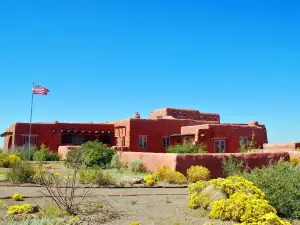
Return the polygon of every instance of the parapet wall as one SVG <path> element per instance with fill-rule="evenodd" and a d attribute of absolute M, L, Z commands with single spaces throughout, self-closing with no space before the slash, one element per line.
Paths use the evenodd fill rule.
<path fill-rule="evenodd" d="M 121 159 L 125 161 L 129 166 L 131 161 L 136 160 L 143 160 L 145 165 L 150 172 L 156 172 L 157 168 L 165 164 L 169 166 L 172 169 L 180 172 L 186 175 L 186 170 L 193 165 L 201 165 L 208 168 L 211 172 L 212 178 L 222 177 L 223 175 L 222 167 L 221 163 L 223 158 L 228 157 L 232 155 L 238 159 L 244 161 L 246 167 L 251 169 L 257 167 L 278 161 L 281 157 L 288 161 L 290 157 L 289 152 L 274 152 L 252 153 L 238 153 L 210 154 L 180 154 L 158 153 L 151 153 L 129 152 L 123 152 L 121 155 Z"/>

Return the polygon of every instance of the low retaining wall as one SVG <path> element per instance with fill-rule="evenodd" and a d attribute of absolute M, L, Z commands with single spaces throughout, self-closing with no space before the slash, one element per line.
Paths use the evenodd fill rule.
<path fill-rule="evenodd" d="M 257 167 L 268 164 L 271 162 L 277 162 L 282 156 L 285 160 L 289 160 L 290 156 L 288 152 L 273 152 L 251 153 L 235 153 L 213 154 L 181 154 L 159 153 L 151 153 L 129 152 L 123 152 L 121 155 L 121 159 L 125 161 L 129 166 L 131 161 L 136 160 L 143 160 L 145 165 L 150 172 L 156 172 L 157 168 L 163 165 L 168 165 L 172 169 L 180 172 L 186 175 L 186 170 L 193 165 L 201 165 L 208 168 L 211 172 L 212 178 L 221 177 L 223 176 L 222 166 L 221 163 L 223 158 L 232 155 L 240 160 L 244 161 L 246 167 L 251 169 Z"/>

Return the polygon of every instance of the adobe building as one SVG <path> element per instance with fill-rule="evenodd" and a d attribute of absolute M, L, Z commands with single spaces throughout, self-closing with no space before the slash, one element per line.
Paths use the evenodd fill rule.
<path fill-rule="evenodd" d="M 31 143 L 38 147 L 43 143 L 55 152 L 61 146 L 77 146 L 89 141 L 98 140 L 111 147 L 125 151 L 142 152 L 151 152 L 164 153 L 169 146 L 181 143 L 185 140 L 192 140 L 195 144 L 200 143 L 206 144 L 208 152 L 215 153 L 225 152 L 230 153 L 239 152 L 241 139 L 246 145 L 251 140 L 252 134 L 255 131 L 255 140 L 257 148 L 262 148 L 263 144 L 268 143 L 266 127 L 256 122 L 250 122 L 247 124 L 228 124 L 220 122 L 220 115 L 215 113 L 205 113 L 194 110 L 170 108 L 164 108 L 152 111 L 148 119 L 142 119 L 138 113 L 132 118 L 106 123 L 61 123 L 57 121 L 50 123 L 32 123 L 32 130 Z M 29 138 L 29 123 L 15 123 L 0 135 L 4 138 L 4 149 L 7 150 L 15 146 L 22 146 L 28 144 Z"/>

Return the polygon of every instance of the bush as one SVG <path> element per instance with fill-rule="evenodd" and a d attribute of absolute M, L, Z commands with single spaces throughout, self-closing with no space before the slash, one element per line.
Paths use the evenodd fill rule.
<path fill-rule="evenodd" d="M 34 212 L 35 210 L 33 206 L 31 206 L 33 205 L 28 203 L 24 203 L 21 205 L 17 205 L 9 206 L 6 214 L 7 216 L 17 214 L 29 214 Z"/>
<path fill-rule="evenodd" d="M 21 201 L 22 199 L 22 194 L 18 193 L 12 195 L 12 199 L 14 199 L 16 201 Z"/>
<path fill-rule="evenodd" d="M 202 180 L 209 180 L 210 178 L 210 172 L 206 167 L 200 166 L 191 166 L 187 171 L 187 175 L 188 181 L 193 182 L 193 183 Z"/>
<path fill-rule="evenodd" d="M 78 157 L 84 157 L 84 165 L 88 167 L 95 167 L 106 168 L 110 165 L 112 158 L 115 153 L 113 149 L 105 147 L 105 146 L 102 142 L 96 141 L 93 142 L 89 141 L 84 144 L 79 148 L 75 148 L 68 152 L 67 155 L 66 164 L 74 167 L 74 163 L 76 162 Z"/>
<path fill-rule="evenodd" d="M 185 176 L 179 172 L 174 171 L 170 169 L 167 165 L 163 165 L 163 167 L 162 168 L 158 168 L 157 173 L 155 174 L 158 179 L 166 182 L 172 184 L 183 184 L 187 183 L 187 180 Z"/>
<path fill-rule="evenodd" d="M 38 214 L 41 217 L 58 218 L 67 216 L 68 214 L 67 212 L 62 210 L 55 205 L 51 204 L 46 204 L 46 205 L 42 207 Z"/>
<path fill-rule="evenodd" d="M 224 157 L 222 161 L 222 167 L 224 175 L 228 176 L 232 176 L 241 175 L 243 171 L 244 167 L 244 165 L 243 161 L 238 159 L 232 155 L 231 155 L 227 158 Z"/>
<path fill-rule="evenodd" d="M 14 166 L 22 160 L 15 154 L 13 153 L 0 153 L 0 167 L 9 168 L 13 167 Z"/>
<path fill-rule="evenodd" d="M 19 154 L 17 155 L 22 159 L 20 160 L 29 161 L 33 160 L 34 152 L 35 154 L 36 148 L 34 147 L 30 147 L 30 148 L 27 146 L 17 146 L 13 148 L 10 151 L 14 152 L 15 154 Z"/>
<path fill-rule="evenodd" d="M 131 171 L 137 173 L 145 173 L 147 170 L 144 164 L 144 161 L 142 160 L 133 160 L 132 162 L 131 160 L 130 167 Z"/>
<path fill-rule="evenodd" d="M 34 219 L 32 218 L 25 218 L 24 220 L 20 221 L 9 221 L 7 225 L 50 225 L 48 224 L 54 225 L 58 225 L 61 223 L 51 220 L 51 218 L 47 217 L 43 217 L 41 218 Z"/>
<path fill-rule="evenodd" d="M 81 169 L 78 173 L 78 182 L 82 184 L 95 184 L 100 186 L 105 185 L 112 185 L 116 184 L 116 180 L 114 176 L 108 172 L 100 169 L 95 170 L 93 169 Z"/>
<path fill-rule="evenodd" d="M 282 159 L 274 164 L 254 169 L 249 173 L 245 173 L 244 177 L 257 185 L 265 194 L 267 199 L 273 207 L 275 207 L 277 211 L 279 216 L 290 218 L 300 219 L 300 200 L 299 202 L 300 195 L 300 166 L 293 167 L 289 162 L 284 162 Z"/>
<path fill-rule="evenodd" d="M 265 198 L 265 194 L 251 182 L 239 176 L 232 176 L 225 179 L 223 178 L 214 179 L 209 181 L 199 181 L 188 186 L 188 189 L 190 193 L 189 198 L 189 208 L 200 208 L 209 211 L 209 218 L 225 220 L 225 221 L 232 220 L 236 222 L 240 222 L 245 225 L 274 225 L 272 224 L 291 225 L 287 222 L 285 222 L 276 215 L 276 211 Z"/>
<path fill-rule="evenodd" d="M 154 186 L 155 185 L 157 181 L 157 177 L 154 175 L 148 175 L 144 176 L 143 180 L 146 184 L 150 186 Z"/>
<path fill-rule="evenodd" d="M 184 143 L 175 145 L 176 146 L 171 146 L 167 148 L 166 152 L 169 153 L 187 154 L 196 153 L 207 153 L 207 146 L 201 143 L 196 145 L 194 144 L 190 141 L 184 141 Z"/>
<path fill-rule="evenodd" d="M 298 157 L 290 157 L 290 163 L 294 166 L 296 166 L 300 164 L 300 158 Z"/>
<path fill-rule="evenodd" d="M 51 153 L 49 148 L 47 148 L 43 143 L 40 148 L 40 150 L 35 152 L 33 158 L 34 161 L 58 161 L 59 159 L 58 154 L 56 153 Z"/>
<path fill-rule="evenodd" d="M 261 221 L 262 217 L 267 214 L 271 213 L 276 215 L 276 210 L 269 204 L 267 200 L 263 199 L 258 199 L 255 195 L 251 194 L 247 194 L 242 192 L 237 192 L 232 195 L 227 199 L 222 199 L 215 201 L 211 203 L 211 210 L 209 214 L 210 218 L 216 219 L 220 219 L 224 221 L 231 220 L 238 222 L 243 222 L 247 224 L 251 224 L 252 223 Z"/>
<path fill-rule="evenodd" d="M 112 168 L 116 168 L 118 170 L 125 170 L 126 166 L 126 164 L 123 160 L 122 162 L 120 154 L 119 152 L 113 155 L 113 156 L 110 164 Z"/>
<path fill-rule="evenodd" d="M 34 181 L 35 169 L 32 164 L 25 162 L 21 162 L 9 169 L 6 176 L 8 181 L 14 184 L 27 183 L 31 183 Z"/>

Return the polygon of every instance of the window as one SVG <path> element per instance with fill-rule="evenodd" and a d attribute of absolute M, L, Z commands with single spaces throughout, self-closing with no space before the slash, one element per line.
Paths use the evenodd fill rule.
<path fill-rule="evenodd" d="M 122 146 L 125 146 L 125 136 L 123 136 L 122 139 L 122 144 L 121 142 Z"/>
<path fill-rule="evenodd" d="M 225 153 L 226 151 L 226 141 L 224 140 L 216 140 L 214 141 L 215 147 L 215 152 L 218 153 Z"/>
<path fill-rule="evenodd" d="M 170 138 L 168 137 L 163 137 L 163 148 L 168 148 L 170 145 Z"/>
<path fill-rule="evenodd" d="M 29 135 L 22 135 L 22 144 L 24 145 L 28 145 L 29 143 Z M 33 135 L 32 137 L 31 135 L 31 145 L 37 145 L 38 141 L 38 137 L 37 135 Z"/>
<path fill-rule="evenodd" d="M 142 148 L 147 148 L 147 136 L 139 136 L 139 147 Z"/>
<path fill-rule="evenodd" d="M 249 145 L 249 139 L 246 137 L 240 137 L 240 144 L 245 145 L 243 146 L 248 147 Z"/>

